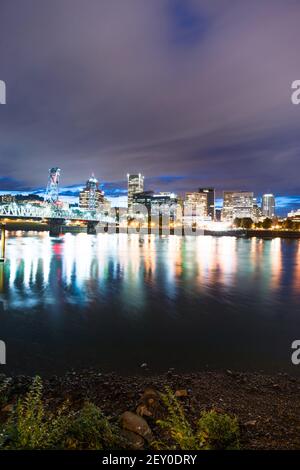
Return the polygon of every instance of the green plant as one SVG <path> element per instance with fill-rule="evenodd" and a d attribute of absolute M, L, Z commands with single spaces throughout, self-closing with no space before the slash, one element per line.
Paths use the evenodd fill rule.
<path fill-rule="evenodd" d="M 166 431 L 168 436 L 174 443 L 171 447 L 161 442 L 155 442 L 154 446 L 159 449 L 166 448 L 170 449 L 193 450 L 220 449 L 239 449 L 239 426 L 236 418 L 224 413 L 219 413 L 214 410 L 206 412 L 202 412 L 200 419 L 194 429 L 187 419 L 183 408 L 172 391 L 168 387 L 165 394 L 161 394 L 162 401 L 166 408 L 168 413 L 166 418 L 157 421 L 157 424 Z"/>
<path fill-rule="evenodd" d="M 80 411 L 76 412 L 70 412 L 67 402 L 53 412 L 52 413 L 43 401 L 43 387 L 41 377 L 36 377 L 33 382 L 26 396 L 21 400 L 19 400 L 17 404 L 0 433 L 0 448 L 7 449 L 56 449 L 60 448 L 79 449 L 111 449 L 123 444 L 115 427 L 112 426 L 97 406 L 91 403 L 86 403 Z"/>
<path fill-rule="evenodd" d="M 78 449 L 110 449 L 116 447 L 120 441 L 118 434 L 117 429 L 110 424 L 108 420 L 97 406 L 91 403 L 87 402 L 81 410 L 74 417 L 68 428 L 68 432 L 65 444 L 66 444 L 65 448 Z"/>
<path fill-rule="evenodd" d="M 36 377 L 33 382 L 28 392 L 23 400 L 19 400 L 1 434 L 2 440 L 2 447 L 12 449 L 39 449 L 54 448 L 58 447 L 67 428 L 68 417 L 66 413 L 66 405 L 59 408 L 55 414 L 48 411 L 45 407 L 42 400 L 43 385 L 40 377 Z"/>
<path fill-rule="evenodd" d="M 6 378 L 1 382 L 0 387 L 0 409 L 6 405 L 8 401 L 9 397 L 9 395 L 11 380 L 10 378 Z"/>
<path fill-rule="evenodd" d="M 162 393 L 161 396 L 162 401 L 168 412 L 167 417 L 163 420 L 158 420 L 157 423 L 162 429 L 166 430 L 170 437 L 175 443 L 174 449 L 178 448 L 182 450 L 190 450 L 197 449 L 197 438 L 185 415 L 184 410 L 172 391 L 168 388 L 166 388 L 166 393 Z M 157 443 L 157 447 L 163 447 L 162 442 Z"/>
<path fill-rule="evenodd" d="M 214 410 L 202 412 L 201 417 L 198 423 L 198 430 L 197 428 L 198 439 L 203 449 L 223 449 L 227 450 L 231 449 L 239 449 L 239 427 L 237 419 L 225 413 L 220 413 Z"/>

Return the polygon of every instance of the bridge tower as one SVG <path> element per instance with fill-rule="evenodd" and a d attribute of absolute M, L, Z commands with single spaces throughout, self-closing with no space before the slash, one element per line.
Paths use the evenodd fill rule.
<path fill-rule="evenodd" d="M 48 184 L 47 187 L 45 197 L 45 201 L 50 203 L 55 204 L 58 202 L 59 196 L 59 182 L 61 169 L 57 167 L 54 167 L 50 169 L 49 170 Z"/>

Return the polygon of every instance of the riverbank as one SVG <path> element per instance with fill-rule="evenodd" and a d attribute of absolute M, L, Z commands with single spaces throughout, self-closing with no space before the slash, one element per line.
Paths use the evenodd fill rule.
<path fill-rule="evenodd" d="M 195 426 L 202 411 L 212 410 L 237 417 L 240 429 L 240 446 L 245 449 L 300 449 L 300 379 L 283 374 L 270 376 L 260 373 L 243 373 L 231 371 L 215 372 L 202 371 L 197 373 L 183 374 L 170 370 L 164 374 L 155 376 L 142 369 L 142 375 L 124 377 L 113 373 L 105 374 L 95 370 L 88 370 L 80 372 L 71 372 L 61 377 L 56 376 L 44 380 L 44 389 L 43 400 L 52 408 L 56 408 L 67 401 L 73 410 L 79 410 L 87 400 L 100 407 L 105 416 L 114 424 L 121 427 L 124 420 L 124 412 L 135 413 L 128 415 L 131 427 L 135 427 L 134 418 L 144 420 L 156 442 L 166 437 L 156 420 L 164 415 L 165 411 L 158 392 L 164 392 L 167 386 L 176 394 L 191 426 Z M 2 388 L 0 421 L 4 423 L 17 400 L 25 394 L 32 382 L 30 377 L 21 376 L 8 378 L 1 374 L 0 384 Z M 127 435 L 131 443 L 129 446 L 148 447 L 147 440 L 138 439 L 132 429 Z"/>
<path fill-rule="evenodd" d="M 247 229 L 214 230 L 203 229 L 199 233 L 199 235 L 223 237 L 221 236 L 242 237 L 250 238 L 255 237 L 266 239 L 281 238 L 296 239 L 300 239 L 300 231 L 282 230 Z M 19 221 L 14 221 L 5 221 L 6 230 L 10 232 L 19 231 L 49 231 L 49 227 L 48 224 L 40 221 L 25 222 Z M 87 232 L 87 226 L 71 225 L 62 226 L 62 235 L 66 233 L 72 233 L 74 234 Z M 137 233 L 137 229 L 120 227 L 116 229 L 118 233 L 127 234 L 131 229 L 131 233 Z M 142 235 L 146 235 L 151 232 L 151 229 L 141 228 L 139 232 Z M 159 236 L 168 233 L 168 229 L 160 230 Z M 107 227 L 101 227 L 101 234 L 105 231 L 111 232 Z M 172 229 L 169 234 L 174 236 L 174 229 Z M 152 228 L 152 232 L 157 234 L 157 228 L 155 233 Z M 186 235 L 191 235 L 190 231 Z"/>

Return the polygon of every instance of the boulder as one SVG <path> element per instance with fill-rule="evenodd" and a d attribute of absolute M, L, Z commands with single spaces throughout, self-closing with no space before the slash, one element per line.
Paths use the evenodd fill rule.
<path fill-rule="evenodd" d="M 149 442 L 151 442 L 152 438 L 152 433 L 150 428 L 148 424 L 145 420 L 145 419 L 132 412 L 128 411 L 126 411 L 120 416 L 122 428 L 137 434 L 145 439 Z"/>
<path fill-rule="evenodd" d="M 121 435 L 124 439 L 129 448 L 135 450 L 140 450 L 144 449 L 144 446 L 145 442 L 143 437 L 131 431 L 129 431 L 125 429 L 121 430 Z"/>

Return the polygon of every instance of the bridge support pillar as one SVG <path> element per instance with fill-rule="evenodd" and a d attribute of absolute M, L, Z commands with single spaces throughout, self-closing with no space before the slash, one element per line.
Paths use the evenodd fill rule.
<path fill-rule="evenodd" d="M 1 226 L 1 245 L 0 262 L 4 262 L 5 260 L 5 249 L 6 237 L 5 226 L 3 223 Z"/>
<path fill-rule="evenodd" d="M 96 228 L 98 224 L 98 222 L 90 221 L 87 224 L 87 234 L 96 235 L 96 232 L 97 234 Z"/>
<path fill-rule="evenodd" d="M 63 233 L 63 231 L 62 229 L 64 225 L 65 221 L 62 219 L 50 219 L 49 222 L 49 231 L 50 237 L 56 237 Z"/>

